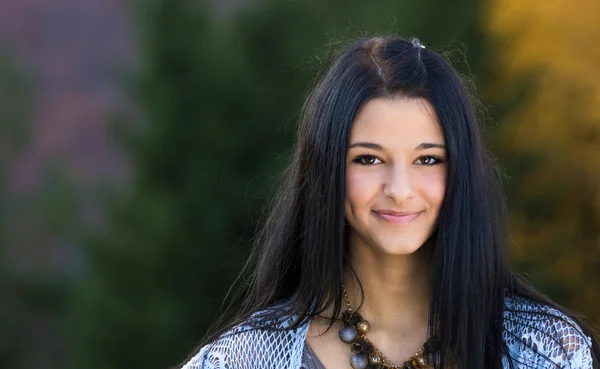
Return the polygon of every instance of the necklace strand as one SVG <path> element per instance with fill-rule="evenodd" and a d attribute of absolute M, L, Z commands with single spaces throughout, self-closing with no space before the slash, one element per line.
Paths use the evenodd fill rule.
<path fill-rule="evenodd" d="M 420 369 L 425 368 L 429 365 L 434 345 L 434 337 L 430 337 L 421 349 L 402 364 L 398 365 L 386 357 L 366 336 L 370 327 L 368 321 L 363 318 L 358 312 L 353 310 L 345 289 L 342 285 L 342 290 L 346 305 L 346 311 L 341 315 L 345 325 L 339 331 L 340 340 L 351 345 L 351 350 L 353 354 L 350 361 L 352 368 L 357 369 L 364 369 L 368 368 L 379 369 Z"/>

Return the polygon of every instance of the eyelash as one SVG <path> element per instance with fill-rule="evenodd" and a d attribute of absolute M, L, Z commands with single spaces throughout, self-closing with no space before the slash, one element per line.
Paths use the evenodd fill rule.
<path fill-rule="evenodd" d="M 366 155 L 361 155 L 357 157 L 352 162 L 360 165 L 367 166 L 375 165 L 376 164 L 371 164 L 365 163 L 364 164 L 363 159 L 368 158 L 374 158 L 379 160 L 382 161 L 381 159 L 374 155 L 370 154 L 364 154 Z M 417 160 L 417 161 L 421 160 L 425 158 L 430 158 L 434 160 L 435 162 L 431 164 L 421 164 L 419 165 L 427 166 L 431 166 L 438 165 L 442 163 L 443 163 L 443 159 L 437 156 L 431 155 L 423 155 L 425 156 L 420 156 Z"/>

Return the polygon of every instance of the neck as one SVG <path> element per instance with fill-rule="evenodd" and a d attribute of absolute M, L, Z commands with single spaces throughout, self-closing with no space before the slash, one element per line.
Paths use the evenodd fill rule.
<path fill-rule="evenodd" d="M 364 301 L 359 311 L 364 318 L 368 320 L 374 331 L 388 332 L 394 336 L 424 335 L 427 331 L 429 310 L 429 297 L 430 267 L 429 246 L 425 245 L 415 252 L 409 255 L 396 255 L 392 256 L 377 252 L 366 245 L 350 244 L 350 263 L 362 285 L 364 293 Z M 360 287 L 351 271 L 348 267 L 345 272 L 344 284 L 353 309 L 357 310 L 361 301 Z"/>

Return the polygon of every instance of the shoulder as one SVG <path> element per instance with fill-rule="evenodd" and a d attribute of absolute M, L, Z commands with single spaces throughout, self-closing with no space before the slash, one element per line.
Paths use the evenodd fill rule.
<path fill-rule="evenodd" d="M 307 330 L 309 323 L 305 321 L 292 329 L 297 317 L 281 306 L 275 306 L 268 309 L 262 310 L 254 314 L 247 320 L 222 334 L 217 340 L 201 348 L 199 352 L 181 368 L 185 369 L 257 368 L 299 368 Z"/>
<path fill-rule="evenodd" d="M 592 368 L 591 346 L 592 342 L 590 337 L 586 336 L 579 326 L 570 318 L 562 312 L 549 306 L 520 297 L 505 298 L 504 324 L 503 339 L 507 346 L 511 358 L 518 367 L 549 368 L 572 368 L 585 369 Z"/>

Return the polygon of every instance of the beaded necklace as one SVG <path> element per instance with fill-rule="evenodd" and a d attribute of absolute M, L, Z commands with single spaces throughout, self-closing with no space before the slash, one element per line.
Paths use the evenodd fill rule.
<path fill-rule="evenodd" d="M 434 336 L 430 337 L 420 350 L 399 366 L 390 360 L 379 350 L 374 345 L 366 336 L 370 328 L 368 321 L 363 318 L 357 311 L 353 311 L 345 289 L 342 285 L 342 290 L 345 300 L 348 309 L 342 313 L 343 326 L 339 332 L 339 336 L 342 341 L 351 345 L 351 351 L 353 354 L 350 360 L 351 368 L 358 369 L 421 369 L 425 368 L 431 363 L 437 340 Z"/>

